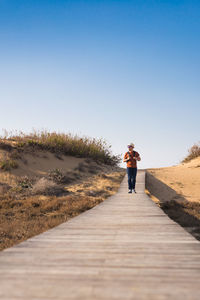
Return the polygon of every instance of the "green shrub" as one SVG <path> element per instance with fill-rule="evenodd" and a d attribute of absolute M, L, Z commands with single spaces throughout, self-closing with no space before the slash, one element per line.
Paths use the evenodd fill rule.
<path fill-rule="evenodd" d="M 50 170 L 48 176 L 49 179 L 54 181 L 55 182 L 59 184 L 60 183 L 65 183 L 67 180 L 66 176 L 63 173 L 60 169 L 56 168 L 57 169 Z"/>

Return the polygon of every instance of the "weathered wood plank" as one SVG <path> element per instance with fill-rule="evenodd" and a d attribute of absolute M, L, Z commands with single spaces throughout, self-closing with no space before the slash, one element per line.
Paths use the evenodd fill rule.
<path fill-rule="evenodd" d="M 137 194 L 127 194 L 127 178 L 123 181 L 118 193 L 94 208 L 46 232 L 28 240 L 14 247 L 2 251 L 0 255 L 0 299 L 8 300 L 23 299 L 29 300 L 48 299 L 132 299 L 200 299 L 200 243 L 182 228 L 166 216 L 163 211 L 158 208 L 144 192 L 144 172 L 140 171 L 138 175 Z"/>

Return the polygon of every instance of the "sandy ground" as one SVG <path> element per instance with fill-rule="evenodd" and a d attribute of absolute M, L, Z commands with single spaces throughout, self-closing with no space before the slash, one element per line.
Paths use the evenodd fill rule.
<path fill-rule="evenodd" d="M 147 188 L 154 197 L 159 199 L 162 202 L 173 200 L 180 201 L 185 200 L 193 202 L 200 202 L 200 157 L 199 157 L 187 163 L 184 163 L 176 166 L 164 168 L 148 169 L 146 182 Z"/>

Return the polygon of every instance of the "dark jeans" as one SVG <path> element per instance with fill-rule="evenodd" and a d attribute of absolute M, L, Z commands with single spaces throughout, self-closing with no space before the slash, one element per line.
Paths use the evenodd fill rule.
<path fill-rule="evenodd" d="M 137 172 L 137 168 L 133 168 L 129 167 L 127 168 L 128 180 L 128 188 L 131 190 L 135 189 L 136 178 Z"/>

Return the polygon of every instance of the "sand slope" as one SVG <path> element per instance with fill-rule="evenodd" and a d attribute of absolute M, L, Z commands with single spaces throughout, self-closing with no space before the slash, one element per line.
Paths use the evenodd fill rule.
<path fill-rule="evenodd" d="M 166 201 L 175 200 L 177 201 L 185 199 L 189 201 L 193 201 L 200 202 L 200 157 L 199 157 L 187 163 L 184 163 L 176 166 L 164 168 L 148 169 L 147 180 L 147 188 L 151 191 L 154 184 L 154 195 L 162 202 Z"/>
<path fill-rule="evenodd" d="M 56 169 L 57 169 L 68 176 L 73 177 L 75 181 L 80 175 L 86 177 L 90 177 L 95 174 L 103 172 L 111 172 L 116 168 L 109 165 L 101 164 L 96 163 L 94 160 L 90 159 L 74 157 L 75 156 L 69 156 L 48 152 L 50 151 L 32 151 L 34 152 L 21 153 L 19 158 L 14 159 L 17 164 L 17 168 L 12 168 L 8 171 L 0 169 L 0 184 L 7 184 L 11 186 L 14 186 L 19 177 L 27 176 L 31 178 L 48 177 L 49 173 Z M 8 154 L 5 150 L 0 150 L 0 161 L 8 159 Z M 75 176 L 78 174 L 79 176 Z"/>
<path fill-rule="evenodd" d="M 50 170 L 57 169 L 55 168 L 61 169 L 64 171 L 69 171 L 75 169 L 79 164 L 85 160 L 82 158 L 78 158 L 71 156 L 63 156 L 59 158 L 56 157 L 53 153 L 47 152 L 37 152 L 37 154 L 26 154 L 24 155 L 22 160 L 18 160 L 18 163 L 19 167 L 11 172 L 15 175 L 22 176 L 26 174 L 27 176 L 30 175 L 30 176 L 39 175 L 45 176 Z"/>

